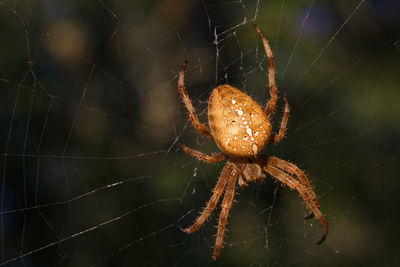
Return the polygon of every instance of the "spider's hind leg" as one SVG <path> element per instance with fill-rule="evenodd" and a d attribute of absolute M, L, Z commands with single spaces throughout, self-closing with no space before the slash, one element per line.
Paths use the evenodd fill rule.
<path fill-rule="evenodd" d="M 179 74 L 178 85 L 178 90 L 187 109 L 189 113 L 189 117 L 192 123 L 196 130 L 202 134 L 204 136 L 211 140 L 213 140 L 213 138 L 210 132 L 206 126 L 200 122 L 195 110 L 189 97 L 188 93 L 185 88 L 184 81 L 184 75 L 187 63 L 187 61 L 185 61 Z"/>
<path fill-rule="evenodd" d="M 269 83 L 270 95 L 270 99 L 267 104 L 265 108 L 265 112 L 268 117 L 270 117 L 273 113 L 275 109 L 277 101 L 277 88 L 275 80 L 275 78 L 274 57 L 268 41 L 264 36 L 259 28 L 255 25 L 253 25 L 257 33 L 261 39 L 268 59 L 268 75 Z"/>

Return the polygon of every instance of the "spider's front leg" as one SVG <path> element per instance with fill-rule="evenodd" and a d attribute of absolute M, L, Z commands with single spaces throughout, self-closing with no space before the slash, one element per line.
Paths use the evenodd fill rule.
<path fill-rule="evenodd" d="M 236 181 L 239 174 L 234 168 L 228 179 L 224 197 L 221 207 L 222 207 L 219 219 L 218 227 L 215 245 L 213 255 L 213 259 L 215 260 L 219 258 L 222 247 L 223 242 L 224 234 L 226 228 L 229 212 L 231 208 L 235 193 Z"/>
<path fill-rule="evenodd" d="M 310 185 L 303 184 L 282 170 L 283 169 L 288 172 L 291 172 L 290 168 L 285 168 L 280 165 L 276 166 L 270 161 L 268 157 L 262 157 L 259 163 L 268 174 L 285 184 L 291 188 L 297 190 L 309 209 L 310 209 L 315 217 L 319 220 L 322 225 L 324 230 L 321 238 L 317 244 L 321 244 L 326 238 L 328 233 L 328 222 L 320 211 L 319 208 L 320 204 L 315 194 Z"/>
<path fill-rule="evenodd" d="M 268 159 L 269 164 L 270 164 L 288 173 L 288 174 L 296 176 L 302 185 L 308 190 L 308 194 L 313 201 L 315 206 L 318 208 L 320 207 L 320 204 L 317 197 L 310 184 L 306 174 L 295 165 L 287 161 L 280 159 L 276 157 L 270 156 Z M 314 217 L 314 213 L 312 213 L 304 217 L 304 219 L 310 219 Z"/>
<path fill-rule="evenodd" d="M 291 175 L 295 175 L 297 177 L 301 184 L 308 188 L 311 188 L 311 186 L 308 179 L 306 174 L 295 165 L 289 162 L 279 158 L 273 156 L 269 156 L 271 157 L 268 157 L 268 163 L 283 170 Z M 318 198 L 315 195 L 314 193 L 314 198 Z"/>
<path fill-rule="evenodd" d="M 186 228 L 181 228 L 181 230 L 187 233 L 193 233 L 197 231 L 205 222 L 215 208 L 226 186 L 228 179 L 230 176 L 233 168 L 231 164 L 228 162 L 223 169 L 216 185 L 213 191 L 213 194 L 207 204 L 200 216 L 196 219 L 195 223 L 191 226 Z"/>

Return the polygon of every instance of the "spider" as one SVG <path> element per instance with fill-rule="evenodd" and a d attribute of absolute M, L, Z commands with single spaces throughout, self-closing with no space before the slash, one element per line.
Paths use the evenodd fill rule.
<path fill-rule="evenodd" d="M 221 196 L 225 192 L 222 203 L 214 249 L 212 258 L 215 260 L 219 258 L 223 243 L 224 234 L 235 193 L 236 183 L 242 188 L 250 182 L 261 182 L 265 180 L 264 171 L 290 188 L 297 190 L 311 212 L 305 219 L 316 217 L 323 226 L 323 234 L 317 245 L 321 244 L 326 238 L 328 231 L 328 223 L 319 209 L 320 203 L 309 182 L 306 174 L 295 165 L 286 161 L 273 156 L 267 156 L 260 153 L 267 144 L 274 144 L 279 142 L 284 138 L 289 115 L 289 106 L 286 97 L 284 97 L 284 112 L 278 134 L 271 134 L 272 127 L 270 121 L 271 116 L 274 112 L 277 101 L 277 88 L 275 82 L 274 59 L 272 51 L 267 40 L 263 35 L 258 27 L 254 25 L 255 30 L 261 39 L 268 59 L 268 73 L 270 98 L 264 110 L 260 105 L 249 96 L 236 88 L 226 84 L 220 85 L 213 90 L 209 99 L 208 110 L 208 119 L 210 130 L 200 122 L 186 90 L 184 84 L 184 75 L 187 63 L 186 60 L 179 74 L 178 87 L 179 92 L 188 111 L 190 119 L 196 130 L 216 144 L 222 152 L 217 154 L 208 155 L 190 148 L 178 143 L 182 150 L 190 155 L 208 163 L 216 163 L 228 159 L 213 190 L 213 194 L 202 212 L 191 226 L 180 230 L 189 234 L 197 231 L 205 222 L 215 208 Z"/>

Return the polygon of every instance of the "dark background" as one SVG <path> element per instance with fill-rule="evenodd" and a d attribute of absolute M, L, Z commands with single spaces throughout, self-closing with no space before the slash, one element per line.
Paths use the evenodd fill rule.
<path fill-rule="evenodd" d="M 1 239 L 0 262 L 7 266 L 203 266 L 207 265 L 224 266 L 399 266 L 399 218 L 400 101 L 400 6 L 398 1 L 205 1 L 43 1 L 0 1 L 0 151 Z M 275 130 L 282 114 L 282 96 L 286 95 L 292 109 L 287 136 L 280 144 L 267 147 L 264 152 L 293 162 L 307 173 L 322 204 L 321 209 L 331 224 L 326 243 L 316 246 L 322 230 L 317 220 L 302 220 L 307 211 L 299 195 L 268 177 L 264 184 L 253 184 L 239 191 L 229 219 L 226 243 L 219 261 L 213 262 L 210 257 L 215 238 L 218 210 L 199 232 L 189 236 L 179 231 L 179 226 L 190 225 L 209 197 L 224 163 L 209 165 L 191 158 L 177 148 L 176 141 L 208 153 L 217 152 L 217 147 L 194 131 L 177 91 L 177 74 L 185 59 L 189 60 L 186 76 L 187 90 L 202 120 L 206 121 L 208 95 L 217 84 L 228 83 L 239 88 L 264 105 L 267 100 L 266 59 L 259 39 L 251 25 L 256 23 L 270 41 L 275 55 L 279 100 L 274 120 Z"/>

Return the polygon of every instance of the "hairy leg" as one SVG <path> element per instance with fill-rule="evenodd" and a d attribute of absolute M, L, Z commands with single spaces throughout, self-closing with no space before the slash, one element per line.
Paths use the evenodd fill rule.
<path fill-rule="evenodd" d="M 265 111 L 266 115 L 269 117 L 273 114 L 277 101 L 277 89 L 275 81 L 274 59 L 274 57 L 271 49 L 267 40 L 263 35 L 261 31 L 258 27 L 254 25 L 254 27 L 261 39 L 268 59 L 268 74 L 270 93 L 270 97 L 271 97 L 266 106 Z"/>
<path fill-rule="evenodd" d="M 322 225 L 324 229 L 323 234 L 320 240 L 317 244 L 321 244 L 326 238 L 328 231 L 328 223 L 322 214 L 319 209 L 319 203 L 315 196 L 315 195 L 311 188 L 308 188 L 295 179 L 293 177 L 272 165 L 267 162 L 263 165 L 263 169 L 273 177 L 285 184 L 291 188 L 297 190 L 307 205 L 307 207 L 311 210 L 315 217 L 319 220 Z"/>
<path fill-rule="evenodd" d="M 269 156 L 271 157 L 268 157 L 268 164 L 270 164 L 283 170 L 288 173 L 297 177 L 301 184 L 302 184 L 307 187 L 311 187 L 311 186 L 308 179 L 306 174 L 300 169 L 295 165 L 289 162 L 279 158 L 273 156 Z"/>
<path fill-rule="evenodd" d="M 220 153 L 211 155 L 211 156 L 196 150 L 189 148 L 184 145 L 180 143 L 178 143 L 178 144 L 184 152 L 191 156 L 198 158 L 198 159 L 208 163 L 216 163 L 221 161 L 225 159 L 226 157 L 224 154 Z"/>
<path fill-rule="evenodd" d="M 222 207 L 219 219 L 218 227 L 215 245 L 214 249 L 213 256 L 212 258 L 215 260 L 219 258 L 223 242 L 224 234 L 227 223 L 229 212 L 231 208 L 235 193 L 236 181 L 239 174 L 235 169 L 234 169 L 230 175 L 228 181 L 227 186 L 225 192 L 224 198 L 222 203 Z"/>
<path fill-rule="evenodd" d="M 312 199 L 314 199 L 314 202 L 319 209 L 320 205 L 320 204 L 317 197 L 312 189 L 306 174 L 295 165 L 287 161 L 272 156 L 268 158 L 268 162 L 272 165 L 288 173 L 297 177 L 301 184 L 303 184 L 309 191 L 309 193 Z M 304 217 L 304 219 L 310 219 L 314 217 L 313 213 L 310 214 Z"/>
<path fill-rule="evenodd" d="M 274 135 L 271 141 L 271 143 L 277 143 L 281 141 L 284 137 L 287 129 L 287 124 L 289 116 L 290 111 L 287 99 L 288 98 L 284 97 L 285 105 L 284 109 L 284 113 L 282 119 L 279 131 L 279 133 Z"/>
<path fill-rule="evenodd" d="M 189 227 L 182 229 L 181 230 L 187 233 L 193 233 L 197 231 L 204 223 L 210 215 L 215 208 L 224 190 L 229 177 L 230 177 L 232 170 L 232 165 L 228 162 L 223 169 L 216 185 L 213 191 L 213 194 L 210 199 L 200 216 L 198 217 L 193 225 Z"/>
<path fill-rule="evenodd" d="M 196 130 L 202 134 L 204 136 L 211 140 L 213 140 L 213 138 L 207 127 L 199 121 L 198 117 L 192 104 L 188 94 L 185 88 L 184 81 L 184 73 L 186 68 L 187 62 L 186 60 L 183 65 L 182 69 L 179 74 L 178 85 L 178 90 L 189 113 L 189 117 L 192 123 Z"/>

